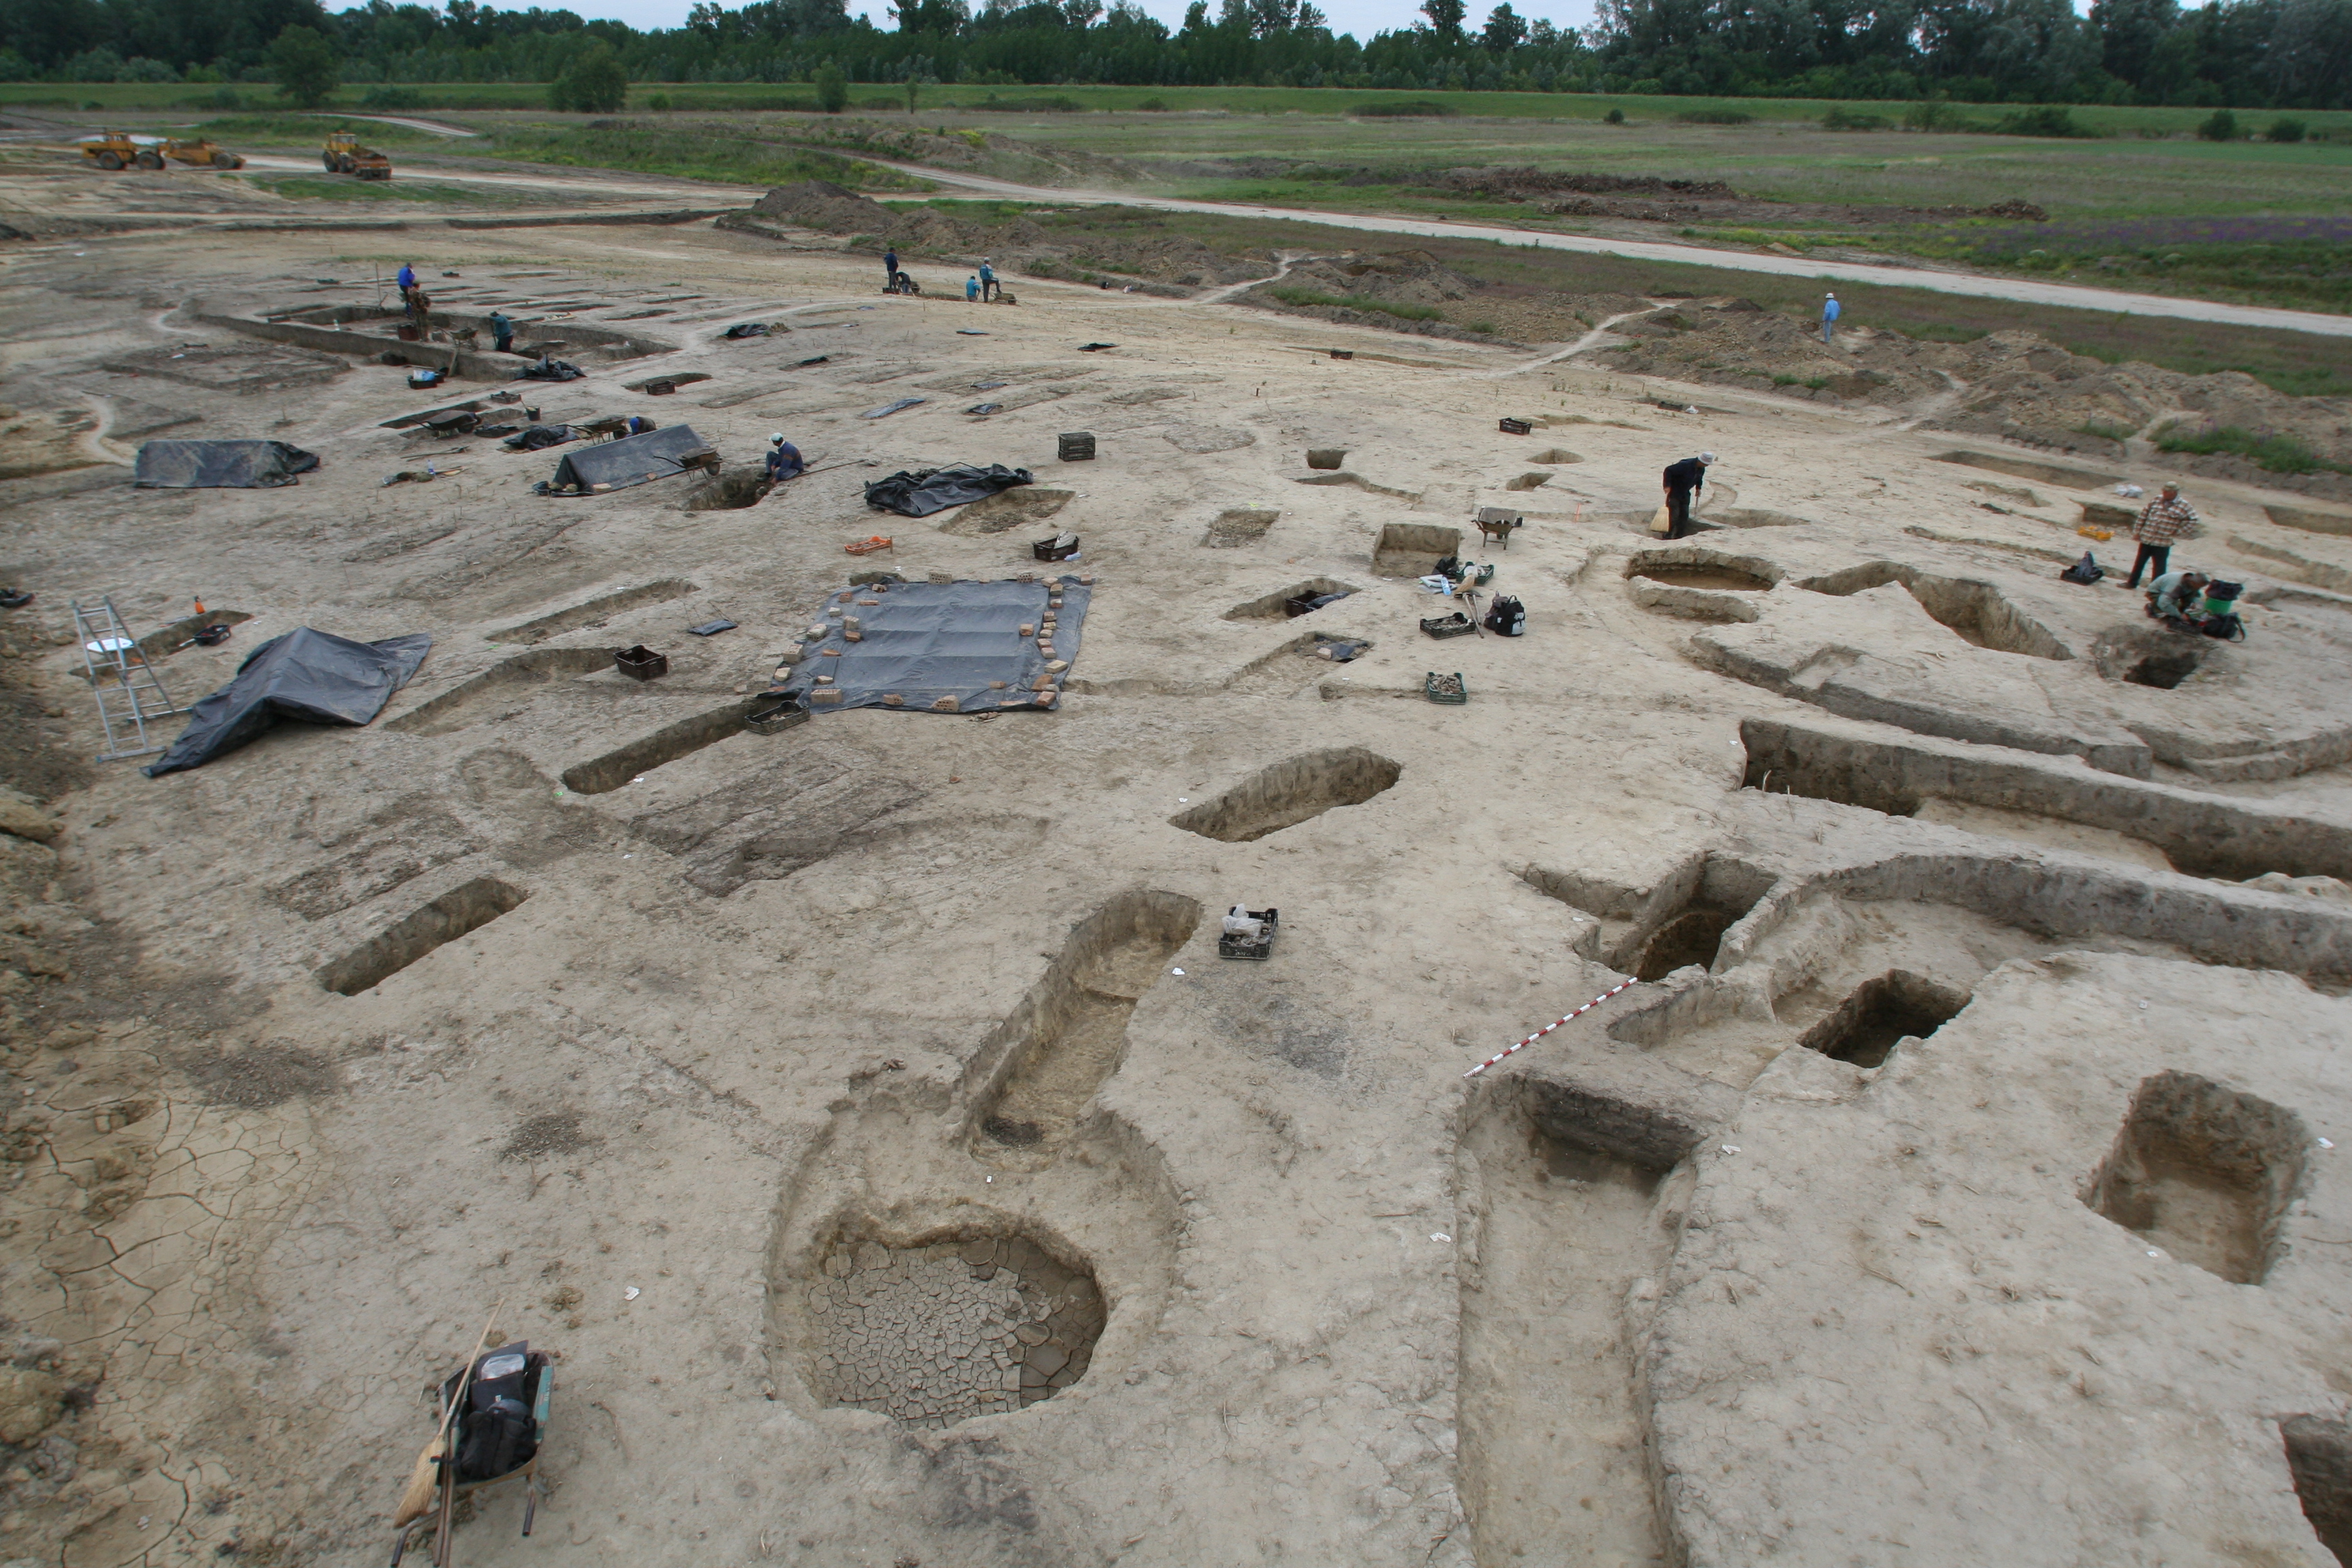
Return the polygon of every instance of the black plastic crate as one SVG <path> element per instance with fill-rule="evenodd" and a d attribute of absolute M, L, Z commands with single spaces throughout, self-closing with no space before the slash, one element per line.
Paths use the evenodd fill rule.
<path fill-rule="evenodd" d="M 1062 433 L 1058 437 L 1058 459 L 1066 462 L 1095 460 L 1096 455 L 1096 437 L 1089 432 Z"/>
<path fill-rule="evenodd" d="M 1244 911 L 1252 918 L 1264 921 L 1263 936 L 1255 943 L 1243 937 L 1220 933 L 1217 954 L 1223 959 L 1263 961 L 1270 957 L 1278 924 L 1278 911 L 1275 909 Z"/>
<path fill-rule="evenodd" d="M 614 651 L 615 667 L 624 674 L 640 680 L 649 680 L 667 674 L 669 667 L 667 656 L 640 646 Z"/>

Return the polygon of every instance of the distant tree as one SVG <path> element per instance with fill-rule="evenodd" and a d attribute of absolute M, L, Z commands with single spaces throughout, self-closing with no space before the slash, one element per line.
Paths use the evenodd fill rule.
<path fill-rule="evenodd" d="M 1458 41 L 1463 34 L 1463 23 L 1465 13 L 1465 0 L 1423 0 L 1417 9 L 1429 19 L 1432 30 L 1447 42 Z"/>
<path fill-rule="evenodd" d="M 2266 132 L 2266 139 L 2274 143 L 2302 142 L 2307 133 L 2304 121 L 2292 118 L 2283 117 L 2274 121 Z"/>
<path fill-rule="evenodd" d="M 2238 127 L 2235 116 L 2227 108 L 2217 110 L 2198 127 L 2197 133 L 2200 139 L 2217 142 L 2235 140 L 2238 134 Z"/>
<path fill-rule="evenodd" d="M 1508 0 L 1504 0 L 1492 10 L 1483 30 L 1482 43 L 1488 51 L 1497 54 L 1507 54 L 1524 41 L 1528 34 L 1528 23 L 1515 12 Z"/>
<path fill-rule="evenodd" d="M 848 105 L 848 92 L 846 81 L 837 66 L 829 62 L 818 69 L 813 78 L 820 108 L 826 113 L 839 113 Z"/>
<path fill-rule="evenodd" d="M 592 112 L 614 112 L 625 104 L 628 79 L 623 62 L 609 44 L 599 38 L 577 52 L 549 89 L 550 106 L 560 111 Z"/>
<path fill-rule="evenodd" d="M 290 25 L 278 34 L 268 51 L 268 70 L 282 95 L 301 109 L 314 109 L 326 102 L 341 85 L 340 60 L 331 42 L 315 28 Z"/>

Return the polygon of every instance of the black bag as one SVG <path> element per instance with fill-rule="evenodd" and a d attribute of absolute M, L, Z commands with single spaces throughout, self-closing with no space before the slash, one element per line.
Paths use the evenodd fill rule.
<path fill-rule="evenodd" d="M 2210 637 L 2225 640 L 2240 641 L 2244 639 L 2246 634 L 2242 623 L 2238 616 L 2233 613 L 2209 616 L 2198 626 L 2198 629 Z"/>
<path fill-rule="evenodd" d="M 1487 629 L 1504 637 L 1517 637 L 1524 634 L 1526 615 L 1522 603 L 1514 596 L 1496 595 L 1482 623 Z"/>
<path fill-rule="evenodd" d="M 2095 562 L 2093 552 L 2086 551 L 2080 560 L 2059 574 L 2062 580 L 2085 585 L 2095 584 L 2104 578 L 2106 571 Z"/>
<path fill-rule="evenodd" d="M 467 1407 L 458 1423 L 457 1468 L 460 1480 L 480 1482 L 506 1475 L 531 1460 L 536 1451 L 536 1426 L 531 1406 L 538 1370 L 532 1367 L 526 1342 L 518 1342 L 485 1356 L 467 1391 Z"/>

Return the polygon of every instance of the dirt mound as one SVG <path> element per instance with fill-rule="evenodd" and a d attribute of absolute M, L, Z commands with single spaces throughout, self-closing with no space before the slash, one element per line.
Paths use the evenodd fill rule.
<path fill-rule="evenodd" d="M 1635 342 L 1601 352 L 1607 362 L 1633 374 L 1747 388 L 1822 402 L 1904 405 L 1958 391 L 1957 405 L 1927 422 L 1930 426 L 2118 460 L 2126 455 L 2125 440 L 2143 434 L 2231 428 L 2292 438 L 2325 464 L 2352 466 L 2352 399 L 2284 395 L 2239 372 L 2193 375 L 2136 362 L 2115 365 L 2067 351 L 2030 331 L 2001 331 L 1962 344 L 1936 343 L 1864 328 L 1841 334 L 1839 349 L 1825 348 L 1811 323 L 1780 312 L 1743 310 L 1732 302 L 1683 303 L 1613 329 Z M 2336 499 L 2352 499 L 2352 476 L 2325 470 L 2298 475 L 2263 468 L 2241 455 L 2168 454 L 2192 472 Z"/>
<path fill-rule="evenodd" d="M 1285 286 L 1315 289 L 1336 295 L 1397 303 L 1433 305 L 1467 299 L 1476 287 L 1471 279 L 1447 268 L 1426 251 L 1414 250 L 1398 253 L 1369 254 L 1349 252 L 1337 258 L 1309 261 L 1294 268 L 1284 280 Z"/>
<path fill-rule="evenodd" d="M 813 180 L 771 189 L 751 209 L 761 216 L 779 218 L 803 226 L 833 232 L 877 232 L 893 222 L 896 215 L 882 204 L 830 182 Z"/>

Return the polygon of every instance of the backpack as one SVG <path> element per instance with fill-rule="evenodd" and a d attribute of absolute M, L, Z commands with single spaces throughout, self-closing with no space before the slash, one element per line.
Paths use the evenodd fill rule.
<path fill-rule="evenodd" d="M 2093 552 L 2086 551 L 2080 560 L 2058 574 L 2062 580 L 2085 585 L 2095 584 L 2105 576 L 2105 569 L 2096 563 Z"/>
<path fill-rule="evenodd" d="M 2197 626 L 2206 637 L 2225 640 L 2239 641 L 2244 640 L 2246 634 L 2242 621 L 2235 613 L 2210 616 Z"/>
<path fill-rule="evenodd" d="M 1492 602 L 1483 622 L 1486 628 L 1505 637 L 1517 637 L 1524 634 L 1526 615 L 1522 603 L 1514 596 L 1497 595 Z"/>

